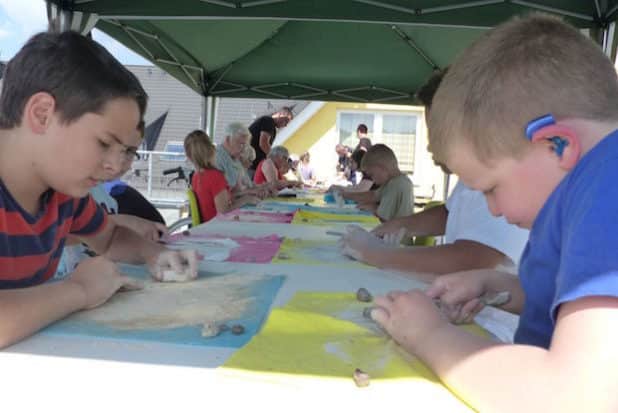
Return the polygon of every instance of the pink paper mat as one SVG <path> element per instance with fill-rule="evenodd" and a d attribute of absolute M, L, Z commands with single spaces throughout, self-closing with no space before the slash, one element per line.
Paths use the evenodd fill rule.
<path fill-rule="evenodd" d="M 190 244 L 195 244 L 197 248 L 200 243 L 208 240 L 227 239 L 236 242 L 239 246 L 231 250 L 229 256 L 224 260 L 230 262 L 253 263 L 270 263 L 279 250 L 282 238 L 274 234 L 262 237 L 232 236 L 228 236 L 217 234 L 194 234 L 184 235 L 183 232 L 169 236 L 168 242 L 172 244 L 175 242 L 181 242 L 190 248 Z"/>

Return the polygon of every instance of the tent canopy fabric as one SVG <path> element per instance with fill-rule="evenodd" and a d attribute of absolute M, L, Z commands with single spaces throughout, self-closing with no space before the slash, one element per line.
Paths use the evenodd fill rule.
<path fill-rule="evenodd" d="M 204 96 L 247 97 L 394 103 L 414 103 L 414 93 L 434 69 L 448 65 L 458 53 L 489 28 L 515 15 L 535 11 L 543 11 L 561 16 L 577 27 L 589 29 L 598 42 L 611 41 L 610 23 L 614 21 L 618 12 L 618 0 L 248 0 L 242 1 L 216 0 L 48 0 L 61 10 L 73 12 L 119 41 L 166 71 Z"/>

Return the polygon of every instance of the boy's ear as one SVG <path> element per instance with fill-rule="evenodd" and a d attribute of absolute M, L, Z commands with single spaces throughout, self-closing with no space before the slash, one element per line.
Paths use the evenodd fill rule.
<path fill-rule="evenodd" d="M 560 167 L 568 171 L 574 167 L 581 155 L 581 144 L 579 139 L 572 129 L 558 124 L 554 124 L 542 128 L 535 132 L 531 139 L 531 143 L 540 143 L 549 145 L 554 153 L 559 159 L 559 163 Z"/>
<path fill-rule="evenodd" d="M 27 101 L 24 108 L 23 119 L 26 125 L 35 133 L 40 134 L 46 131 L 51 121 L 56 109 L 55 106 L 55 99 L 51 94 L 44 92 L 38 92 L 30 97 Z"/>

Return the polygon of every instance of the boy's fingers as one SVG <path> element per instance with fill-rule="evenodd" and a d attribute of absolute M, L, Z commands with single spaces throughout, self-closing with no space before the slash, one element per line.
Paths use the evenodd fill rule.
<path fill-rule="evenodd" d="M 371 310 L 370 315 L 370 317 L 377 323 L 382 326 L 386 325 L 390 317 L 389 313 L 385 308 L 381 307 L 375 307 Z"/>

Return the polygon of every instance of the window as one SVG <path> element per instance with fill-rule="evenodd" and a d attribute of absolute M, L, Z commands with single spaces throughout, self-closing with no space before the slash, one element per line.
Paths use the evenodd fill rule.
<path fill-rule="evenodd" d="M 177 153 L 178 155 L 169 154 L 165 155 L 161 155 L 161 160 L 168 161 L 184 162 L 186 159 L 183 142 L 175 141 L 168 141 L 165 146 L 164 151 L 169 152 Z"/>
<path fill-rule="evenodd" d="M 358 143 L 356 135 L 356 127 L 363 122 L 368 128 L 368 135 L 373 144 L 382 143 L 390 147 L 394 152 L 398 160 L 399 166 L 402 172 L 409 173 L 414 172 L 414 151 L 419 113 L 383 112 L 342 111 L 338 113 L 337 125 L 339 136 L 339 142 L 354 149 Z"/>

